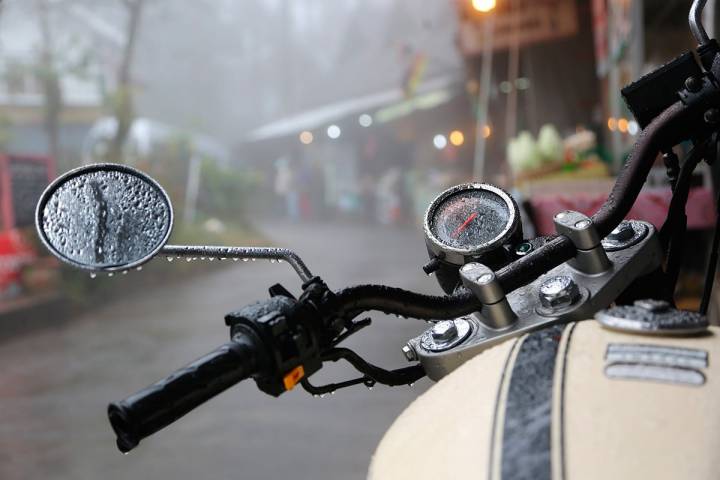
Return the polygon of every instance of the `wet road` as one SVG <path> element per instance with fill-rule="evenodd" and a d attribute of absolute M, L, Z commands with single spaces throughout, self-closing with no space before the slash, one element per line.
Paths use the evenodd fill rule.
<path fill-rule="evenodd" d="M 276 399 L 259 392 L 251 381 L 229 390 L 176 423 L 148 439 L 126 457 L 117 452 L 105 414 L 106 404 L 149 384 L 228 339 L 222 315 L 253 300 L 265 298 L 267 286 L 279 281 L 296 292 L 300 283 L 286 264 L 240 263 L 166 286 L 158 286 L 95 310 L 73 321 L 0 342 L 0 477 L 4 480 L 37 479 L 317 479 L 364 478 L 374 448 L 393 419 L 430 383 L 425 379 L 413 387 L 377 387 L 371 391 L 358 386 L 318 400 L 297 389 Z M 383 281 L 392 285 L 438 293 L 433 280 L 422 275 L 420 265 L 427 259 L 419 229 L 372 229 L 365 227 L 344 225 L 339 226 L 263 228 L 277 245 L 294 247 L 312 270 L 334 287 L 363 282 Z M 407 365 L 400 350 L 406 339 L 424 330 L 424 323 L 376 314 L 372 326 L 347 343 L 372 362 L 395 368 Z M 116 283 L 118 289 L 140 272 L 124 276 L 97 280 Z M 348 372 L 333 365 L 330 379 Z"/>

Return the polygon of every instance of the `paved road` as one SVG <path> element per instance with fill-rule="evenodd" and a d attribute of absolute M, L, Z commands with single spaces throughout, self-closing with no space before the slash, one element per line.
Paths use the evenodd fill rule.
<path fill-rule="evenodd" d="M 144 442 L 126 457 L 118 453 L 105 414 L 106 405 L 161 377 L 228 339 L 222 314 L 266 295 L 266 288 L 277 280 L 297 291 L 298 281 L 287 265 L 261 263 L 241 263 L 168 286 L 161 286 L 107 305 L 72 321 L 0 343 L 0 477 L 4 480 L 37 479 L 319 479 L 364 478 L 373 449 L 392 420 L 430 383 L 425 379 L 413 387 L 376 387 L 371 392 L 360 386 L 317 400 L 298 389 L 276 400 L 259 392 L 251 381 L 230 390 Z M 426 258 L 420 231 L 343 226 L 265 226 L 266 232 L 277 244 L 295 247 L 313 271 L 323 276 L 331 286 L 380 281 L 399 286 L 432 292 L 437 290 L 432 279 L 423 276 L 418 268 Z M 374 363 L 398 367 L 406 364 L 400 350 L 405 340 L 424 329 L 423 323 L 375 314 L 374 325 L 350 344 Z M 141 272 L 122 277 L 103 278 L 121 288 Z M 327 378 L 342 376 L 347 371 L 335 365 Z"/>

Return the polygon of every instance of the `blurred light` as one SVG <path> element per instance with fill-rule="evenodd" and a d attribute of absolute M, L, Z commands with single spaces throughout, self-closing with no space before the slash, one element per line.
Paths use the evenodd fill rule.
<path fill-rule="evenodd" d="M 528 78 L 524 77 L 520 77 L 515 80 L 515 85 L 518 90 L 526 90 L 531 87 L 530 86 L 530 81 Z"/>
<path fill-rule="evenodd" d="M 638 134 L 640 129 L 638 124 L 635 120 L 631 120 L 628 124 L 628 133 L 633 136 Z"/>
<path fill-rule="evenodd" d="M 449 139 L 451 144 L 455 146 L 459 146 L 463 145 L 464 141 L 464 135 L 461 131 L 457 130 L 453 130 L 449 135 Z"/>
<path fill-rule="evenodd" d="M 335 125 L 330 125 L 327 129 L 327 133 L 328 137 L 332 139 L 336 139 L 340 137 L 341 133 L 341 130 L 339 126 Z"/>
<path fill-rule="evenodd" d="M 617 121 L 614 117 L 610 117 L 607 121 L 607 125 L 609 130 L 614 131 L 617 129 Z"/>
<path fill-rule="evenodd" d="M 304 131 L 299 134 L 299 136 L 300 142 L 306 145 L 312 143 L 313 139 L 313 134 L 309 131 Z"/>
<path fill-rule="evenodd" d="M 466 89 L 468 93 L 475 94 L 479 89 L 479 85 L 478 81 L 474 79 L 471 79 L 466 82 Z"/>
<path fill-rule="evenodd" d="M 499 88 L 502 93 L 510 93 L 512 90 L 512 84 L 508 81 L 504 81 L 500 83 Z"/>
<path fill-rule="evenodd" d="M 617 127 L 619 131 L 623 133 L 627 133 L 628 131 L 629 124 L 628 120 L 624 118 L 620 118 L 617 122 Z"/>
<path fill-rule="evenodd" d="M 368 127 L 372 125 L 373 121 L 372 117 L 368 114 L 363 114 L 359 116 L 358 120 L 359 124 L 363 127 Z"/>
<path fill-rule="evenodd" d="M 433 141 L 433 145 L 434 145 L 436 149 L 440 150 L 444 149 L 447 145 L 447 139 L 444 135 L 440 134 L 438 134 L 434 136 Z"/>
<path fill-rule="evenodd" d="M 472 6 L 476 11 L 483 12 L 488 12 L 492 10 L 496 7 L 496 0 L 472 0 Z"/>
<path fill-rule="evenodd" d="M 484 138 L 488 138 L 491 136 L 492 132 L 492 130 L 490 126 L 488 125 L 484 125 L 483 128 L 483 136 Z"/>

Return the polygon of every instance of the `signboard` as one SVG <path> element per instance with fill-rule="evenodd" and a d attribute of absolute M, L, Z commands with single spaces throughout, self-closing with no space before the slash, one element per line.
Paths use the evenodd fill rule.
<path fill-rule="evenodd" d="M 466 56 L 473 56 L 482 54 L 485 22 L 493 21 L 493 50 L 500 50 L 507 49 L 515 43 L 521 46 L 530 45 L 562 38 L 573 36 L 579 31 L 575 0 L 516 0 L 512 2 L 502 3 L 503 7 L 486 14 L 477 14 L 477 12 L 461 11 L 461 17 L 459 29 L 459 47 L 462 54 Z"/>

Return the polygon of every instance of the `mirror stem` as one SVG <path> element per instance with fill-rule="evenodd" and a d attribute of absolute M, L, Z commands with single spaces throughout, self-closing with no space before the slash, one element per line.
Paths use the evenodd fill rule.
<path fill-rule="evenodd" d="M 306 282 L 313 278 L 313 275 L 299 256 L 294 251 L 283 248 L 257 247 L 234 247 L 212 246 L 197 246 L 165 245 L 160 251 L 160 253 L 169 257 L 175 256 L 180 257 L 213 257 L 218 258 L 257 259 L 280 260 L 286 261 L 295 271 L 303 282 Z"/>

